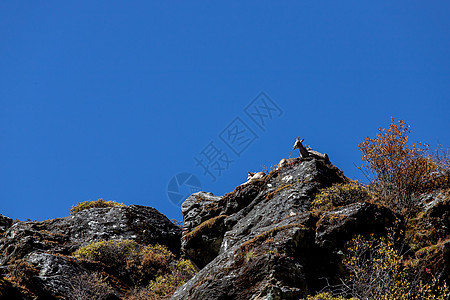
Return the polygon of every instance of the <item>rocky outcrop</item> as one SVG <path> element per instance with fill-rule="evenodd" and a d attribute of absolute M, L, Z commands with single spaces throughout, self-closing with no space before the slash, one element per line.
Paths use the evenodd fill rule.
<path fill-rule="evenodd" d="M 211 261 L 201 261 L 205 266 L 188 282 L 176 291 L 171 299 L 298 299 L 324 286 L 323 278 L 336 279 L 340 269 L 341 251 L 345 243 L 358 233 L 373 232 L 393 224 L 397 217 L 388 209 L 367 203 L 355 203 L 332 211 L 320 218 L 310 210 L 314 195 L 321 189 L 339 183 L 347 182 L 341 171 L 324 159 L 305 158 L 292 165 L 272 172 L 264 178 L 238 187 L 233 192 L 217 198 L 211 194 L 199 193 L 193 195 L 182 205 L 185 222 L 182 249 L 183 253 L 195 261 L 207 258 Z M 217 247 L 208 248 L 213 242 Z"/>
<path fill-rule="evenodd" d="M 435 271 L 437 278 L 447 280 L 447 283 L 450 283 L 450 189 L 446 188 L 419 196 L 419 204 L 421 202 L 422 210 L 410 223 L 408 233 L 410 236 L 410 242 L 415 252 L 415 256 L 420 259 L 420 264 L 425 268 Z"/>
<path fill-rule="evenodd" d="M 141 251 L 142 245 L 155 244 L 165 245 L 173 252 L 191 260 L 199 269 L 196 275 L 176 290 L 171 299 L 247 299 L 258 300 L 299 299 L 338 283 L 347 275 L 343 265 L 347 242 L 359 234 L 377 237 L 386 235 L 390 228 L 395 228 L 396 244 L 410 253 L 408 259 L 421 268 L 450 281 L 450 248 L 449 239 L 450 217 L 450 190 L 446 189 L 418 196 L 422 205 L 418 214 L 405 220 L 390 209 L 377 203 L 376 199 L 361 195 L 337 194 L 346 201 L 331 202 L 330 206 L 322 207 L 312 203 L 320 191 L 327 193 L 332 189 L 322 190 L 336 184 L 354 185 L 328 159 L 313 155 L 295 159 L 271 172 L 262 178 L 252 180 L 236 187 L 234 191 L 218 197 L 211 193 L 199 192 L 188 197 L 181 207 L 184 223 L 181 229 L 153 208 L 133 205 L 127 207 L 95 208 L 85 210 L 64 218 L 35 222 L 15 222 L 0 215 L 0 299 L 119 299 L 132 290 L 137 291 L 136 300 L 149 298 L 149 282 L 160 276 L 161 282 L 170 282 L 159 275 L 182 264 L 191 266 L 191 273 L 183 275 L 183 281 L 191 277 L 195 268 L 188 262 L 173 254 L 163 254 L 164 250 Z M 134 240 L 121 242 L 137 245 L 120 265 L 113 264 L 118 260 L 116 248 L 108 253 L 109 260 L 77 259 L 70 255 L 81 247 L 101 240 Z M 136 288 L 144 288 L 142 295 Z"/>
<path fill-rule="evenodd" d="M 179 252 L 181 230 L 154 208 L 134 205 L 126 207 L 98 208 L 88 209 L 67 217 L 39 222 L 18 222 L 6 231 L 0 242 L 0 265 L 6 265 L 10 262 L 21 258 L 34 251 L 48 251 L 65 255 L 71 254 L 78 248 L 99 240 L 125 239 L 131 239 L 143 244 L 160 243 L 167 246 L 171 251 Z"/>
<path fill-rule="evenodd" d="M 420 197 L 420 202 L 423 207 L 423 213 L 421 217 L 420 224 L 423 227 L 433 228 L 436 231 L 439 238 L 445 238 L 445 236 L 449 234 L 450 228 L 450 188 L 445 190 L 437 191 L 433 193 L 426 194 Z"/>
<path fill-rule="evenodd" d="M 181 210 L 183 215 L 183 230 L 190 231 L 203 222 L 217 215 L 217 211 L 219 202 L 222 198 L 221 196 L 215 196 L 211 193 L 202 192 L 198 192 L 190 196 L 183 202 L 181 206 Z"/>
<path fill-rule="evenodd" d="M 227 216 L 225 215 L 221 215 L 204 222 L 197 226 L 195 230 L 186 234 L 182 242 L 182 247 L 185 256 L 189 257 L 191 261 L 195 263 L 197 267 L 202 268 L 216 257 L 220 250 L 226 228 L 225 223 Z"/>
<path fill-rule="evenodd" d="M 325 213 L 318 222 L 316 228 L 316 237 L 315 241 L 317 245 L 323 248 L 336 249 L 342 249 L 347 241 L 349 241 L 354 235 L 359 234 L 376 233 L 382 235 L 389 229 L 400 225 L 395 223 L 402 218 L 394 213 L 389 209 L 383 206 L 362 202 L 364 203 L 356 203 L 341 207 L 335 209 Z"/>
<path fill-rule="evenodd" d="M 37 273 L 32 276 L 32 287 L 39 286 L 32 291 L 39 294 L 45 299 L 57 296 L 65 298 L 69 294 L 72 284 L 71 279 L 78 275 L 94 270 L 101 271 L 102 265 L 90 266 L 85 262 L 79 261 L 70 256 L 76 249 L 96 241 L 103 240 L 130 239 L 142 244 L 157 244 L 165 245 L 175 253 L 179 252 L 180 246 L 181 229 L 154 208 L 134 205 L 126 207 L 94 208 L 85 210 L 67 217 L 59 219 L 48 220 L 41 222 L 17 222 L 4 233 L 0 240 L 0 265 L 7 274 L 8 266 L 15 264 L 19 261 L 24 262 L 36 269 Z"/>
<path fill-rule="evenodd" d="M 4 233 L 7 229 L 12 226 L 13 220 L 5 216 L 1 215 L 0 216 L 0 234 Z"/>

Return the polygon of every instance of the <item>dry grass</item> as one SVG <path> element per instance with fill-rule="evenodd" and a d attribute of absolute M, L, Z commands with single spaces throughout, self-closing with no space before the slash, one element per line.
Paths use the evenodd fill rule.
<path fill-rule="evenodd" d="M 201 223 L 190 232 L 185 235 L 184 237 L 186 241 L 188 241 L 197 236 L 201 233 L 206 229 L 209 229 L 213 227 L 219 222 L 227 218 L 229 216 L 225 215 L 219 215 L 221 216 L 214 217 Z"/>
<path fill-rule="evenodd" d="M 294 224 L 290 224 L 278 227 L 273 228 L 262 233 L 243 243 L 242 243 L 238 249 L 236 249 L 235 254 L 241 254 L 245 253 L 257 245 L 263 243 L 267 240 L 272 238 L 279 232 L 292 228 L 296 227 L 298 228 L 305 229 L 306 228 L 303 224 L 293 223 Z"/>
<path fill-rule="evenodd" d="M 87 209 L 96 208 L 101 208 L 114 207 L 118 206 L 121 207 L 125 207 L 125 205 L 121 203 L 119 203 L 115 201 L 105 201 L 101 198 L 95 201 L 89 201 L 81 202 L 74 206 L 70 209 L 72 215 L 73 214 L 74 214 L 82 211 Z"/>

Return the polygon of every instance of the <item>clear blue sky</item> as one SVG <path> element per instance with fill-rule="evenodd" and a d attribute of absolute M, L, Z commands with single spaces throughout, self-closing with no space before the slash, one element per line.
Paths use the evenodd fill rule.
<path fill-rule="evenodd" d="M 315 149 L 329 154 L 331 161 L 352 178 L 362 177 L 353 164 L 360 164 L 360 154 L 356 145 L 368 135 L 375 135 L 378 127 L 387 127 L 391 116 L 405 120 L 413 127 L 412 139 L 450 146 L 449 122 L 450 100 L 450 3 L 445 1 L 202 1 L 16 1 L 0 1 L 0 213 L 13 218 L 41 220 L 69 215 L 70 207 L 78 202 L 100 198 L 133 204 L 153 206 L 170 218 L 181 219 L 181 212 L 167 197 L 167 186 L 172 177 L 183 172 L 193 174 L 201 183 L 202 189 L 218 195 L 228 192 L 246 180 L 247 171 L 258 171 L 290 155 L 295 136 L 300 136 Z M 196 163 L 195 157 L 199 158 L 211 142 L 233 161 L 214 182 Z M 257 105 L 267 117 L 262 129 L 247 115 L 245 109 L 263 90 L 282 111 L 270 111 L 272 115 Z M 223 138 L 231 138 L 228 131 L 247 125 L 247 136 L 232 140 L 244 149 L 238 155 L 227 148 Z"/>

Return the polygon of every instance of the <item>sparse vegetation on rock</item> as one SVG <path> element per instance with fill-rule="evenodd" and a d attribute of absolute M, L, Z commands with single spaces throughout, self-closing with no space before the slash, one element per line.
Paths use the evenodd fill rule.
<path fill-rule="evenodd" d="M 122 268 L 126 265 L 127 261 L 131 256 L 136 255 L 140 252 L 141 246 L 136 242 L 132 240 L 111 240 L 107 241 L 103 240 L 102 241 L 98 241 L 80 248 L 75 251 L 72 255 L 76 258 L 89 260 L 93 261 L 97 261 L 103 263 L 108 266 L 115 268 Z"/>
<path fill-rule="evenodd" d="M 325 211 L 330 210 L 337 207 L 354 203 L 359 202 L 363 202 L 369 200 L 371 196 L 368 189 L 360 183 L 356 182 L 349 182 L 351 183 L 340 184 L 336 184 L 331 187 L 323 189 L 316 195 L 314 200 L 311 204 L 313 208 L 318 210 Z"/>
<path fill-rule="evenodd" d="M 34 277 L 38 274 L 38 270 L 30 263 L 25 260 L 21 259 L 10 265 L 8 267 L 9 274 L 14 282 L 25 285 L 31 283 Z"/>
<path fill-rule="evenodd" d="M 75 276 L 70 279 L 71 287 L 70 294 L 68 295 L 68 299 L 73 300 L 106 299 L 120 299 L 115 293 L 113 288 L 110 286 L 102 275 L 96 272 L 86 273 L 80 274 Z"/>
<path fill-rule="evenodd" d="M 184 224 L 178 227 L 153 208 L 99 200 L 80 203 L 73 207 L 69 217 L 43 221 L 12 222 L 10 218 L 0 217 L 0 299 L 126 299 L 130 300 L 157 299 L 294 299 L 321 300 L 406 299 L 446 299 L 450 277 L 450 196 L 448 151 L 440 150 L 437 155 L 428 155 L 428 145 L 408 142 L 409 125 L 393 121 L 389 128 L 360 144 L 364 163 L 363 169 L 370 180 L 368 186 L 346 178 L 328 157 L 305 147 L 305 155 L 270 171 L 263 177 L 239 186 L 222 197 L 200 191 L 188 197 L 181 206 Z"/>
<path fill-rule="evenodd" d="M 89 282 L 100 289 L 106 284 L 114 291 L 108 299 L 120 298 L 136 286 L 145 286 L 159 274 L 149 274 L 157 269 L 163 271 L 158 255 L 163 252 L 156 249 L 151 256 L 149 247 L 158 247 L 170 252 L 172 257 L 177 257 L 180 247 L 181 229 L 156 210 L 149 207 L 131 205 L 126 207 L 118 206 L 83 210 L 64 218 L 36 222 L 15 222 L 0 238 L 0 265 L 5 271 L 4 282 L 6 299 L 33 299 L 37 297 L 44 299 L 53 299 L 57 297 L 68 300 L 73 292 L 73 286 L 89 290 Z M 179 258 L 170 259 L 174 264 Z M 78 259 L 71 255 L 75 252 Z M 151 261 L 154 267 L 150 269 Z"/>
<path fill-rule="evenodd" d="M 125 205 L 112 200 L 108 201 L 105 201 L 101 198 L 95 201 L 87 201 L 81 202 L 74 206 L 70 209 L 72 215 L 73 214 L 74 214 L 82 211 L 87 209 L 96 208 L 100 208 L 115 207 L 119 206 L 120 207 L 125 207 Z"/>
<path fill-rule="evenodd" d="M 322 292 L 324 293 L 320 293 L 314 296 L 309 296 L 305 299 L 302 300 L 359 300 L 361 299 L 353 298 L 347 298 L 340 296 L 334 297 L 331 293 L 327 292 Z"/>
<path fill-rule="evenodd" d="M 73 254 L 74 257 L 90 261 L 99 262 L 115 270 L 117 275 L 125 282 L 131 283 L 135 288 L 128 294 L 127 299 L 139 299 L 139 297 L 145 297 L 148 299 L 160 299 L 169 296 L 181 285 L 195 274 L 196 269 L 189 260 L 176 258 L 176 256 L 164 246 L 160 245 L 141 245 L 134 241 L 130 240 L 111 240 L 109 241 L 99 241 L 76 250 Z M 100 280 L 98 284 L 100 287 L 106 285 Z"/>
<path fill-rule="evenodd" d="M 343 263 L 349 275 L 343 283 L 333 287 L 328 287 L 337 295 L 359 299 L 382 299 L 386 300 L 421 299 L 434 299 L 445 300 L 450 294 L 445 281 L 439 282 L 428 270 L 426 278 L 419 278 L 416 271 L 411 267 L 405 259 L 407 256 L 402 253 L 401 241 L 394 237 L 395 233 L 390 230 L 386 237 L 375 238 L 373 234 L 368 237 L 358 236 L 352 239 L 347 246 L 346 253 Z"/>

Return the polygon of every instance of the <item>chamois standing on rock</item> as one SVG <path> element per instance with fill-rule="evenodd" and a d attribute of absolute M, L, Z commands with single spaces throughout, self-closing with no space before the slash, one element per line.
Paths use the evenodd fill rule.
<path fill-rule="evenodd" d="M 303 146 L 302 141 L 303 143 L 304 139 L 300 140 L 297 137 L 295 144 L 294 142 L 293 150 L 298 149 L 302 158 L 305 158 L 310 156 L 310 155 L 307 149 Z"/>
<path fill-rule="evenodd" d="M 308 150 L 302 145 L 302 141 L 303 143 L 304 139 L 301 140 L 300 141 L 298 137 L 293 147 L 294 151 L 295 149 L 299 149 L 301 156 L 301 158 L 308 157 L 309 155 Z M 293 163 L 299 159 L 300 158 L 287 158 L 289 159 L 284 158 L 282 159 L 281 159 L 277 166 L 277 170 L 279 170 Z"/>

